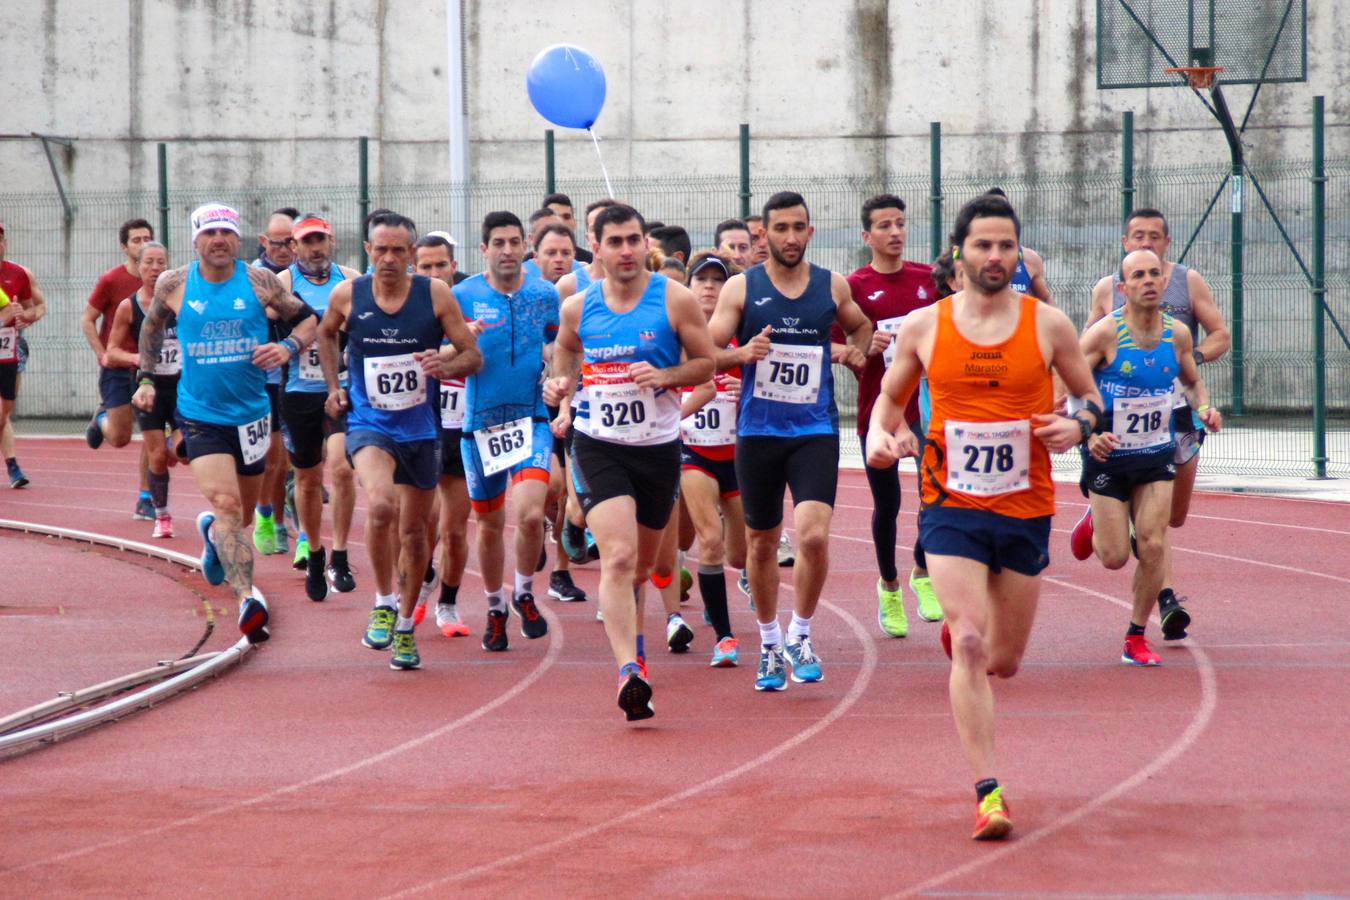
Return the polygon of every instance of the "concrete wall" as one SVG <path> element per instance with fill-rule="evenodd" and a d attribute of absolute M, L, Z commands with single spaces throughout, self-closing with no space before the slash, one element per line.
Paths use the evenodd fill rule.
<path fill-rule="evenodd" d="M 1199 103 L 1184 89 L 1099 92 L 1095 86 L 1094 0 L 981 0 L 959 7 L 937 0 L 582 0 L 559 5 L 517 0 L 464 0 L 467 92 L 475 179 L 541 178 L 543 122 L 528 104 L 522 82 L 531 57 L 544 45 L 565 40 L 587 46 L 606 66 L 610 96 L 598 126 L 615 177 L 736 172 L 736 123 L 751 122 L 757 174 L 924 171 L 930 120 L 944 124 L 946 171 L 987 173 L 1098 169 L 1116 165 L 1120 111 L 1136 110 L 1139 165 L 1185 163 L 1226 158 L 1224 139 Z M 284 5 L 247 0 L 8 0 L 5 80 L 0 90 L 6 134 L 41 132 L 77 137 L 73 150 L 57 154 L 63 176 L 74 191 L 154 189 L 154 141 L 171 141 L 173 185 L 215 187 L 355 182 L 357 136 L 372 137 L 372 179 L 397 185 L 447 179 L 445 26 L 441 4 L 407 0 L 292 0 Z M 1350 155 L 1350 53 L 1350 0 L 1317 0 L 1309 5 L 1309 83 L 1265 88 L 1248 138 L 1253 161 L 1307 157 L 1310 96 L 1328 96 L 1329 156 Z M 3 193 L 49 190 L 52 179 L 39 146 L 31 141 L 2 141 Z M 559 175 L 596 175 L 593 152 L 584 134 L 559 134 Z M 1230 93 L 1240 114 L 1251 88 L 1234 86 Z"/>

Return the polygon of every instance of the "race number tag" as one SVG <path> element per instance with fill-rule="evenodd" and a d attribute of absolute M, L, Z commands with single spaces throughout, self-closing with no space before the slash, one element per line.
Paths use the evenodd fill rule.
<path fill-rule="evenodd" d="M 684 444 L 692 446 L 727 446 L 735 443 L 737 404 L 723 391 L 719 391 L 713 400 L 690 416 L 683 419 L 681 423 L 681 434 Z"/>
<path fill-rule="evenodd" d="M 1026 420 L 985 423 L 950 421 L 945 422 L 945 436 L 948 460 L 947 489 L 972 496 L 996 496 L 1029 489 L 1030 423 Z"/>
<path fill-rule="evenodd" d="M 879 320 L 876 324 L 876 331 L 893 335 L 897 334 L 906 316 L 902 315 L 895 317 Z M 895 342 L 894 337 L 883 350 L 883 363 L 888 369 L 895 357 Z"/>
<path fill-rule="evenodd" d="M 316 341 L 300 353 L 299 362 L 299 378 L 303 381 L 313 381 L 322 382 L 324 378 L 320 362 L 318 345 Z"/>
<path fill-rule="evenodd" d="M 245 465 L 250 465 L 263 459 L 267 455 L 270 433 L 270 414 L 264 416 L 257 421 L 238 426 L 238 434 L 242 457 Z"/>
<path fill-rule="evenodd" d="M 13 327 L 2 327 L 0 331 L 0 363 L 12 363 L 17 362 L 18 354 L 18 330 Z"/>
<path fill-rule="evenodd" d="M 440 382 L 440 405 L 441 427 L 446 430 L 462 429 L 464 418 L 464 402 L 465 382 L 462 378 Z"/>
<path fill-rule="evenodd" d="M 654 393 L 643 390 L 634 382 L 622 382 L 611 384 L 594 383 L 588 386 L 589 418 L 592 436 L 622 443 L 639 443 L 649 440 L 657 435 L 654 420 Z"/>
<path fill-rule="evenodd" d="M 419 365 L 411 353 L 391 356 L 365 358 L 365 383 L 367 396 L 371 406 L 377 410 L 395 411 L 409 409 L 427 401 L 427 384 Z"/>
<path fill-rule="evenodd" d="M 530 458 L 533 453 L 533 420 L 528 416 L 511 422 L 474 431 L 474 437 L 484 474 L 488 476 L 494 475 Z"/>
<path fill-rule="evenodd" d="M 819 393 L 824 352 L 823 347 L 779 344 L 771 344 L 768 355 L 756 363 L 753 396 L 760 399 L 799 404 L 810 404 L 816 401 Z"/>
<path fill-rule="evenodd" d="M 1148 397 L 1118 398 L 1114 399 L 1113 416 L 1114 431 L 1120 440 L 1119 449 L 1132 450 L 1155 448 L 1171 443 L 1172 393 Z"/>
<path fill-rule="evenodd" d="M 165 338 L 161 346 L 159 357 L 152 374 L 159 376 L 172 376 L 180 374 L 182 361 L 180 341 L 176 338 Z"/>

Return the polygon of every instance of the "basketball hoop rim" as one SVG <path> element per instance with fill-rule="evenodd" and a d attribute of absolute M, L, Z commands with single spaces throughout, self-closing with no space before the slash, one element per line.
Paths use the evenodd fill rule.
<path fill-rule="evenodd" d="M 1179 74 L 1185 76 L 1191 88 L 1196 89 L 1207 89 L 1213 86 L 1216 75 L 1224 71 L 1224 67 L 1206 66 L 1186 66 L 1182 67 L 1174 67 L 1163 69 L 1166 74 Z"/>

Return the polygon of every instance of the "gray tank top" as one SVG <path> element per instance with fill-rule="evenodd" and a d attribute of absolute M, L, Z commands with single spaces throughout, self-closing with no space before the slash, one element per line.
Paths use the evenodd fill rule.
<path fill-rule="evenodd" d="M 1198 346 L 1199 336 L 1189 291 L 1188 278 L 1189 268 L 1179 263 L 1174 265 L 1173 271 L 1162 297 L 1161 309 L 1178 321 L 1184 323 L 1191 333 L 1194 344 Z M 1120 271 L 1112 274 L 1112 311 L 1118 310 L 1125 305 L 1125 299 L 1122 293 L 1114 288 L 1121 283 Z"/>

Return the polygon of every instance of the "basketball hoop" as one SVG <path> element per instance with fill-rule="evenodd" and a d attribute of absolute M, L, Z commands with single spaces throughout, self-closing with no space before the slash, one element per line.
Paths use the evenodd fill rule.
<path fill-rule="evenodd" d="M 1217 74 L 1224 71 L 1224 67 L 1202 66 L 1189 66 L 1185 67 L 1166 68 L 1164 73 L 1184 75 L 1192 89 L 1208 89 L 1212 87 Z"/>

